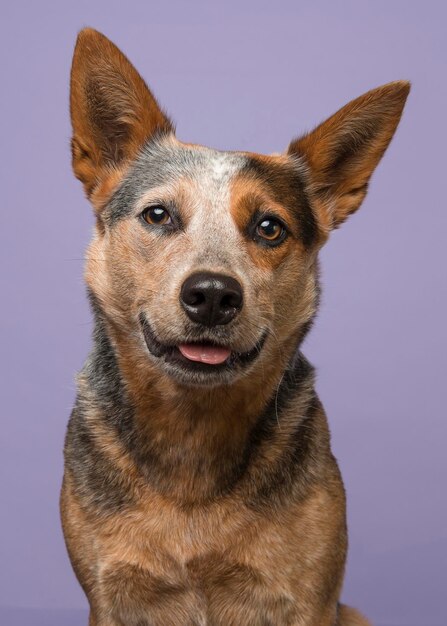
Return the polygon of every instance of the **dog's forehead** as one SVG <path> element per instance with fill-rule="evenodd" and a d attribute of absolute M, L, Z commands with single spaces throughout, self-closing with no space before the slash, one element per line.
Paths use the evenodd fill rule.
<path fill-rule="evenodd" d="M 293 219 L 299 220 L 305 243 L 309 243 L 315 238 L 316 226 L 306 191 L 306 166 L 295 159 L 280 155 L 268 157 L 246 152 L 221 151 L 199 145 L 182 143 L 172 135 L 163 135 L 150 141 L 146 144 L 109 203 L 108 218 L 113 222 L 133 213 L 137 204 L 153 189 L 161 188 L 176 187 L 176 183 L 187 180 L 192 181 L 194 192 L 203 199 L 208 199 L 207 205 L 217 217 L 224 218 L 222 209 L 229 208 L 232 185 L 235 180 L 241 177 L 252 182 L 251 189 L 264 190 L 278 203 L 288 209 Z"/>
<path fill-rule="evenodd" d="M 186 176 L 193 177 L 207 176 L 215 182 L 225 182 L 229 177 L 234 175 L 246 165 L 247 159 L 244 153 L 238 152 L 222 151 L 196 144 L 188 144 L 180 142 L 172 135 L 167 135 L 157 141 L 151 141 L 144 149 L 140 158 L 140 164 L 144 167 L 157 161 L 166 178 L 182 177 Z"/>
<path fill-rule="evenodd" d="M 198 145 L 181 143 L 172 136 L 163 136 L 155 140 L 148 142 L 125 177 L 120 187 L 111 202 L 111 219 L 118 219 L 125 216 L 140 197 L 152 188 L 163 187 L 185 179 L 197 182 L 197 187 L 202 189 L 204 194 L 212 192 L 216 193 L 229 185 L 230 181 L 247 166 L 247 159 L 243 153 L 221 151 Z"/>

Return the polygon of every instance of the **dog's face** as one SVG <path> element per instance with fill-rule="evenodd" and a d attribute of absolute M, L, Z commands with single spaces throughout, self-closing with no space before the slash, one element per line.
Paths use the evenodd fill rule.
<path fill-rule="evenodd" d="M 284 155 L 267 156 L 241 152 L 223 152 L 178 141 L 168 120 L 133 67 L 110 41 L 95 31 L 85 30 L 79 36 L 72 69 L 71 111 L 73 126 L 73 165 L 96 209 L 97 229 L 88 253 L 87 281 L 110 324 L 139 350 L 141 359 L 150 359 L 161 371 L 184 385 L 226 385 L 275 359 L 287 358 L 312 318 L 317 304 L 317 253 L 331 230 L 357 209 L 365 195 L 368 180 L 395 131 L 408 91 L 408 84 L 400 81 L 373 91 L 345 107 L 310 134 L 292 143 Z"/>
<path fill-rule="evenodd" d="M 305 192 L 305 170 L 298 160 L 286 157 L 262 157 L 240 153 L 228 153 L 182 144 L 169 134 L 149 143 L 133 164 L 102 213 L 103 231 L 98 233 L 90 249 L 87 277 L 91 289 L 99 298 L 106 311 L 124 331 L 141 334 L 142 347 L 165 371 L 186 383 L 203 384 L 227 383 L 250 370 L 256 361 L 262 360 L 278 346 L 293 338 L 298 329 L 313 316 L 316 296 L 315 253 L 321 234 Z"/>

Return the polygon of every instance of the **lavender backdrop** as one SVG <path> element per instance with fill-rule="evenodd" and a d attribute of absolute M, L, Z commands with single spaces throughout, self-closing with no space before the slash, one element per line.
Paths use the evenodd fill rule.
<path fill-rule="evenodd" d="M 445 286 L 447 214 L 445 203 L 447 102 L 445 4 L 432 1 L 374 0 L 287 2 L 126 1 L 8 2 L 1 3 L 1 246 L 1 430 L 0 605 L 1 626 L 79 626 L 85 623 L 85 601 L 72 573 L 63 544 L 58 515 L 58 495 L 62 472 L 62 446 L 65 427 L 74 396 L 73 377 L 89 350 L 90 318 L 82 282 L 82 257 L 92 226 L 89 206 L 71 172 L 69 153 L 68 76 L 76 32 L 84 25 L 96 26 L 118 44 L 136 65 L 178 124 L 178 137 L 224 149 L 282 150 L 293 136 L 319 122 L 350 99 L 379 84 L 402 77 L 413 80 L 413 90 L 398 133 L 374 178 L 369 196 L 360 212 L 332 237 L 323 254 L 324 295 L 320 317 L 305 348 L 319 370 L 319 390 L 330 418 L 334 449 L 342 468 L 349 496 L 350 552 L 344 597 L 367 612 L 376 623 L 419 626 L 446 625 L 447 528 L 446 519 L 446 293 Z"/>

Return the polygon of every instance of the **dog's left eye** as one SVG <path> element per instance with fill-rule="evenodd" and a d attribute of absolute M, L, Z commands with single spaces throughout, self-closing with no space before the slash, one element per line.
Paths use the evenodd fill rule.
<path fill-rule="evenodd" d="M 287 234 L 286 229 L 280 221 L 274 218 L 266 217 L 258 223 L 255 233 L 257 238 L 263 240 L 267 243 L 274 245 L 283 241 Z"/>
<path fill-rule="evenodd" d="M 154 205 L 145 209 L 142 213 L 142 217 L 148 224 L 155 225 L 163 225 L 172 224 L 172 219 L 168 211 L 161 205 Z"/>

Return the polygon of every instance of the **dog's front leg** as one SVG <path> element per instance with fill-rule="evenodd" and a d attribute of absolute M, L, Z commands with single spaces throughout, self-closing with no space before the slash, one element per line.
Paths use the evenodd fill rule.
<path fill-rule="evenodd" d="M 206 604 L 204 598 L 199 592 L 180 577 L 173 575 L 168 575 L 162 578 L 155 575 L 148 570 L 130 563 L 110 563 L 101 573 L 98 591 L 99 611 L 90 617 L 90 626 L 166 626 L 206 626 Z"/>

